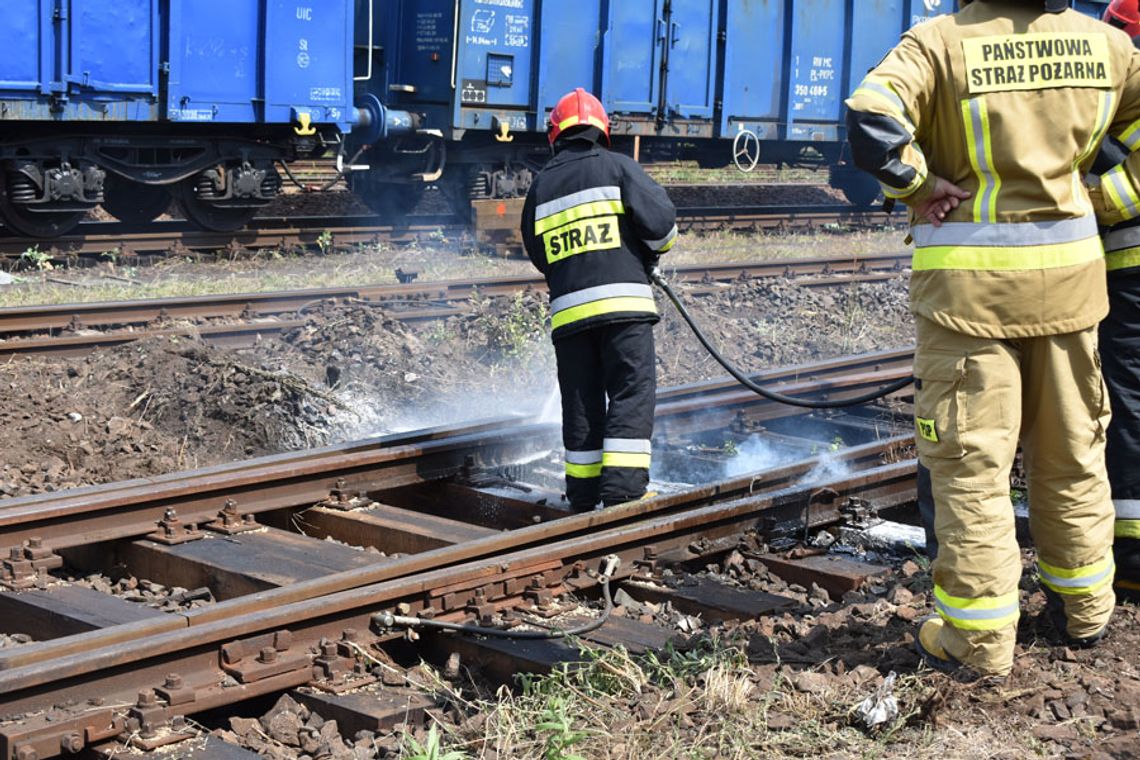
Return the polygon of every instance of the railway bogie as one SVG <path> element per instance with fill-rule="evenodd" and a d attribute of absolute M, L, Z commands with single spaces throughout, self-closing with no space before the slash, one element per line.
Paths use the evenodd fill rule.
<path fill-rule="evenodd" d="M 280 184 L 275 163 L 321 154 L 359 123 L 373 120 L 353 106 L 352 62 L 353 8 L 348 0 L 306 4 L 279 0 L 239 3 L 217 0 L 54 0 L 6 7 L 4 39 L 6 54 L 0 64 L 0 211 L 7 226 L 24 235 L 52 237 L 64 234 L 99 203 L 125 221 L 144 221 L 163 212 L 171 195 L 178 197 L 190 218 L 211 229 L 236 229 L 277 194 Z"/>

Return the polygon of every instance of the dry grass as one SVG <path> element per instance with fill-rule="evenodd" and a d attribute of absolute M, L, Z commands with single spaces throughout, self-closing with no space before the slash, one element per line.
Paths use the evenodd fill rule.
<path fill-rule="evenodd" d="M 132 267 L 129 260 L 107 261 L 93 268 L 20 272 L 18 284 L 0 288 L 0 306 L 90 302 L 156 298 L 396 283 L 396 269 L 420 271 L 419 281 L 537 274 L 528 260 L 522 258 L 506 259 L 482 255 L 459 255 L 456 247 L 444 241 L 429 246 L 387 247 L 364 247 L 323 256 L 282 254 L 278 252 L 264 252 L 226 261 L 204 262 L 172 257 L 149 267 Z M 896 231 L 844 233 L 823 231 L 808 233 L 743 235 L 729 232 L 704 235 L 684 235 L 665 260 L 667 264 L 686 265 L 716 262 L 740 262 L 770 259 L 899 252 L 902 248 L 901 233 Z"/>
<path fill-rule="evenodd" d="M 967 757 L 996 758 L 1047 756 L 1047 750 L 1010 716 L 992 717 L 985 704 L 1004 700 L 1000 691 L 976 695 L 977 708 L 968 714 L 932 722 L 931 707 L 945 703 L 948 690 L 976 688 L 953 684 L 942 676 L 925 673 L 898 676 L 893 692 L 901 707 L 898 719 L 873 733 L 859 726 L 853 710 L 875 687 L 849 688 L 836 678 L 821 693 L 798 692 L 792 682 L 796 672 L 784 667 L 750 665 L 741 646 L 709 639 L 686 651 L 634 657 L 622 649 L 605 650 L 583 649 L 585 664 L 561 668 L 544 677 L 522 677 L 520 689 L 462 697 L 453 686 L 437 678 L 432 692 L 470 717 L 457 729 L 449 729 L 444 746 L 464 758 L 511 758 L 515 760 L 642 760 L 646 758 L 675 758 L 749 760 L 756 758 L 866 758 L 870 759 Z"/>

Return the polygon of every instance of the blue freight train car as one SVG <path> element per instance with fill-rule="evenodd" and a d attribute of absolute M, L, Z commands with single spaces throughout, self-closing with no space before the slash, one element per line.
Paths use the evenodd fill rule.
<path fill-rule="evenodd" d="M 323 153 L 358 123 L 373 123 L 381 117 L 377 103 L 363 113 L 353 106 L 353 39 L 356 20 L 349 0 L 6 0 L 0 39 L 6 53 L 0 60 L 0 215 L 10 229 L 37 237 L 66 233 L 91 207 L 101 203 L 120 220 L 154 219 L 176 195 L 189 217 L 214 230 L 239 228 L 280 189 L 275 162 Z"/>
<path fill-rule="evenodd" d="M 536 0 L 356 0 L 359 19 L 371 15 L 374 23 L 358 25 L 357 45 L 372 67 L 365 88 L 390 107 L 421 116 L 423 127 L 418 136 L 375 146 L 371 171 L 354 177 L 354 185 L 381 213 L 400 214 L 415 203 L 426 182 L 437 182 L 460 206 L 469 199 L 521 197 L 547 154 L 542 139 L 546 116 L 561 95 L 579 85 L 597 93 L 611 115 L 617 148 L 656 155 L 695 159 L 705 166 L 754 165 L 757 161 L 830 168 L 833 182 L 858 204 L 871 203 L 879 192 L 876 183 L 846 165 L 843 99 L 909 26 L 956 9 L 955 0 L 583 0 L 568 3 Z M 1105 0 L 1074 0 L 1076 9 L 1100 17 Z"/>
<path fill-rule="evenodd" d="M 635 139 L 641 150 L 697 159 L 704 165 L 764 162 L 833 167 L 833 180 L 857 202 L 871 202 L 878 186 L 843 166 L 843 97 L 911 25 L 953 9 L 953 0 L 583 0 L 567 3 L 518 0 L 357 0 L 358 18 L 372 14 L 373 25 L 358 27 L 357 48 L 371 54 L 372 78 L 362 86 L 392 108 L 421 115 L 423 128 L 418 136 L 382 144 L 372 155 L 373 170 L 355 178 L 355 186 L 380 210 L 394 214 L 413 204 L 426 178 L 458 198 L 510 198 L 524 195 L 533 172 L 547 157 L 543 139 L 546 116 L 561 95 L 579 85 L 597 93 L 611 115 L 616 146 L 632 151 Z"/>
<path fill-rule="evenodd" d="M 693 158 L 708 166 L 759 160 L 831 168 L 834 182 L 858 203 L 871 202 L 878 187 L 844 165 L 843 97 L 909 26 L 953 9 L 954 0 L 582 0 L 573 3 L 520 0 L 7 0 L 0 39 L 7 53 L 0 62 L 0 217 L 9 229 L 34 236 L 62 235 L 98 203 L 123 221 L 152 220 L 176 197 L 189 218 L 210 229 L 238 229 L 281 188 L 277 164 L 332 151 L 366 201 L 383 214 L 403 214 L 434 183 L 464 212 L 475 199 L 520 199 L 549 153 L 543 136 L 546 117 L 560 95 L 580 85 L 598 94 L 612 115 L 616 147 Z M 1078 9 L 1099 16 L 1105 3 L 1077 0 Z"/>

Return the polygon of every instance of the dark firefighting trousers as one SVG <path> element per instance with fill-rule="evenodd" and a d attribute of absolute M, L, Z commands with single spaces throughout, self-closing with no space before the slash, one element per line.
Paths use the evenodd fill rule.
<path fill-rule="evenodd" d="M 639 498 L 645 493 L 649 478 L 656 386 L 653 326 L 650 322 L 622 322 L 592 327 L 554 342 L 562 401 L 563 439 L 566 452 L 566 493 L 572 509 L 591 510 L 599 501 L 608 506 Z"/>
<path fill-rule="evenodd" d="M 1114 416 L 1107 432 L 1106 461 L 1116 514 L 1114 545 L 1116 568 L 1116 587 L 1120 597 L 1140 601 L 1140 269 L 1135 268 L 1124 272 L 1109 272 L 1110 313 L 1100 326 L 1102 366 Z"/>

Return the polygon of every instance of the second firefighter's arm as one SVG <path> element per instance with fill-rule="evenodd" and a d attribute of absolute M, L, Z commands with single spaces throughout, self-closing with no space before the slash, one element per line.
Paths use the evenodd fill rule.
<path fill-rule="evenodd" d="M 1129 69 L 1121 96 L 1120 105 L 1108 129 L 1108 134 L 1120 142 L 1128 153 L 1125 158 L 1100 176 L 1099 186 L 1090 189 L 1090 195 L 1099 223 L 1104 226 L 1111 226 L 1140 217 L 1140 51 L 1133 50 L 1129 62 Z"/>
<path fill-rule="evenodd" d="M 900 42 L 866 77 L 846 102 L 847 108 L 846 126 L 854 164 L 878 179 L 886 197 L 901 200 L 913 208 L 929 200 L 934 192 L 935 178 L 929 173 L 925 156 L 915 137 L 929 112 L 935 82 L 934 69 L 928 56 L 911 33 L 906 33 Z"/>

